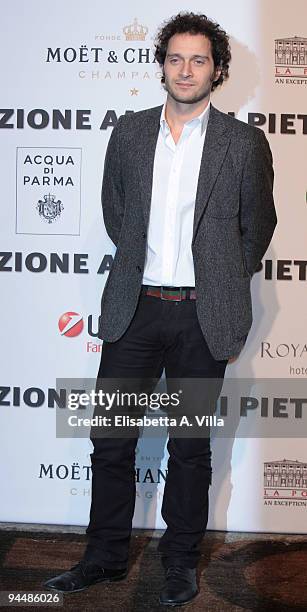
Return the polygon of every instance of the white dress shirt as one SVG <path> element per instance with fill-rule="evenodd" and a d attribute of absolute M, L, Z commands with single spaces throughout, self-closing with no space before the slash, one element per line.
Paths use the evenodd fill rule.
<path fill-rule="evenodd" d="M 150 215 L 148 229 L 146 258 L 142 283 L 150 285 L 177 286 L 195 286 L 194 266 L 191 247 L 193 231 L 193 224 L 196 194 L 200 166 L 210 109 L 210 102 L 199 116 L 185 123 L 179 141 L 175 144 L 165 117 L 166 102 L 161 111 L 160 127 L 155 154 L 153 174 L 153 182 Z"/>

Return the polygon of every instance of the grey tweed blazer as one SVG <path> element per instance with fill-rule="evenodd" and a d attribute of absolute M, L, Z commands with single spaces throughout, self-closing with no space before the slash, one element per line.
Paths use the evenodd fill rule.
<path fill-rule="evenodd" d="M 227 359 L 239 353 L 245 342 L 252 323 L 252 310 L 250 284 L 253 273 L 258 270 L 272 237 L 277 221 L 273 198 L 273 172 L 271 151 L 264 132 L 219 111 L 211 105 L 198 182 L 194 214 L 192 245 L 196 292 L 196 306 L 200 327 L 214 358 L 218 360 Z M 117 249 L 102 296 L 99 337 L 109 342 L 116 342 L 127 329 L 134 315 L 140 294 L 146 253 L 146 239 L 151 200 L 154 155 L 159 131 L 162 106 L 153 108 L 120 117 L 110 137 L 105 159 L 102 189 L 103 216 L 107 232 Z"/>

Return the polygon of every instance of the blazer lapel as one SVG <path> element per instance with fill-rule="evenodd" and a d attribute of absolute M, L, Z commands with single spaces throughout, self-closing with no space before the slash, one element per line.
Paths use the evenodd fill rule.
<path fill-rule="evenodd" d="M 230 136 L 225 127 L 223 119 L 223 114 L 221 113 L 211 105 L 205 140 L 202 155 L 198 181 L 195 205 L 193 225 L 193 232 L 192 245 L 195 239 L 198 227 L 202 216 L 205 210 L 211 193 L 225 157 L 230 143 Z"/>
<path fill-rule="evenodd" d="M 136 147 L 137 162 L 140 178 L 141 201 L 142 201 L 145 225 L 147 227 L 149 220 L 152 192 L 153 171 L 155 152 L 160 126 L 160 118 L 163 105 L 152 109 L 151 113 L 147 115 L 146 120 L 144 119 L 143 126 L 141 123 L 139 132 L 136 136 L 137 140 L 137 149 Z"/>
<path fill-rule="evenodd" d="M 199 224 L 206 207 L 207 203 L 223 162 L 230 142 L 230 137 L 223 122 L 223 114 L 221 113 L 211 105 L 210 112 L 202 156 L 198 181 L 195 205 L 193 225 L 193 233 L 192 244 L 194 242 Z M 135 150 L 137 165 L 139 170 L 141 198 L 145 224 L 146 228 L 149 220 L 152 191 L 153 171 L 155 152 L 160 126 L 160 118 L 163 105 L 151 109 L 150 114 L 145 115 L 140 125 L 139 133 L 135 135 L 136 141 Z"/>

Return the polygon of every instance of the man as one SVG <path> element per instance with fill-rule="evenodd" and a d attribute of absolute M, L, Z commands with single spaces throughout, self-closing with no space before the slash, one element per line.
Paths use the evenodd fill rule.
<path fill-rule="evenodd" d="M 102 297 L 100 336 L 104 341 L 98 380 L 134 378 L 139 384 L 138 390 L 160 378 L 164 367 L 167 379 L 177 378 L 223 379 L 228 360 L 238 355 L 245 343 L 252 321 L 250 282 L 270 242 L 277 222 L 272 195 L 273 175 L 271 151 L 263 132 L 218 111 L 210 103 L 210 93 L 228 77 L 230 54 L 228 35 L 204 15 L 180 13 L 161 27 L 156 43 L 156 58 L 162 69 L 162 81 L 167 92 L 166 103 L 161 106 L 121 117 L 111 135 L 106 155 L 102 192 L 103 214 L 107 232 L 118 249 Z M 82 561 L 69 571 L 47 582 L 46 586 L 67 592 L 77 591 L 102 580 L 118 580 L 126 577 L 135 495 L 134 461 L 137 437 L 92 437 L 92 500 L 87 547 Z M 208 516 L 208 492 L 211 481 L 211 455 L 209 437 L 192 438 L 175 436 L 169 431 L 168 451 L 170 455 L 162 509 L 167 528 L 158 545 L 166 575 L 159 603 L 166 605 L 178 605 L 189 602 L 197 593 L 196 570 Z"/>

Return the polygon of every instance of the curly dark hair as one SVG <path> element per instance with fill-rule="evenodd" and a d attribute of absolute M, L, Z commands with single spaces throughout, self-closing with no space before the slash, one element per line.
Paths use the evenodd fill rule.
<path fill-rule="evenodd" d="M 156 60 L 163 69 L 166 56 L 168 43 L 172 36 L 179 33 L 202 34 L 206 36 L 211 42 L 212 55 L 215 68 L 221 68 L 221 73 L 218 79 L 212 83 L 212 91 L 226 80 L 229 76 L 229 65 L 231 58 L 231 52 L 229 42 L 229 37 L 219 24 L 211 20 L 205 14 L 198 14 L 191 12 L 181 12 L 168 20 L 163 22 L 161 28 L 158 30 L 155 41 L 155 51 L 154 55 Z M 160 82 L 165 83 L 164 73 Z"/>

